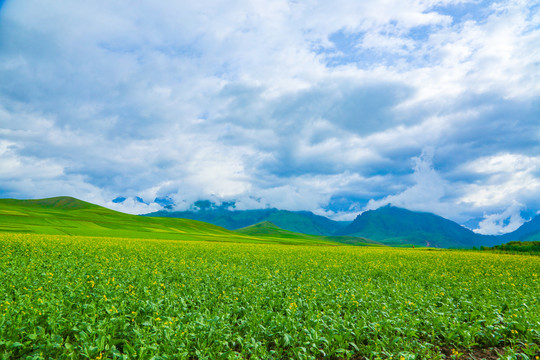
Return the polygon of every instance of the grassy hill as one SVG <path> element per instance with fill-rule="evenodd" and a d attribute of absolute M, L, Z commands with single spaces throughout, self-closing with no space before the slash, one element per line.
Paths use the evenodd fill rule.
<path fill-rule="evenodd" d="M 269 237 L 264 238 L 230 231 L 218 226 L 194 220 L 171 218 L 163 218 L 143 217 L 121 213 L 70 197 L 56 197 L 47 199 L 29 200 L 0 199 L 0 232 L 28 233 L 58 235 L 72 235 L 159 239 L 221 241 L 264 243 L 309 244 L 333 244 L 321 238 L 291 238 L 280 236 Z"/>
<path fill-rule="evenodd" d="M 342 236 L 327 236 L 311 235 L 289 231 L 281 228 L 268 221 L 263 221 L 263 222 L 240 229 L 236 230 L 236 232 L 269 239 L 275 238 L 288 239 L 294 239 L 300 241 L 330 241 L 345 244 L 364 246 L 373 245 L 377 245 L 382 246 L 383 244 L 368 239 L 356 237 Z"/>
<path fill-rule="evenodd" d="M 266 221 L 270 222 L 282 229 L 304 234 L 329 236 L 342 229 L 350 223 L 334 221 L 322 216 L 316 215 L 307 211 L 290 211 L 274 209 L 243 210 L 231 210 L 220 208 L 203 208 L 196 211 L 180 211 L 176 212 L 166 211 L 160 211 L 148 214 L 145 216 L 183 218 L 197 220 L 206 222 L 223 227 L 230 230 L 240 229 Z"/>

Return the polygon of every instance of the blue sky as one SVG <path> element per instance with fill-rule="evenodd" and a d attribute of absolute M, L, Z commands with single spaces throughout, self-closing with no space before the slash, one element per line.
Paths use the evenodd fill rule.
<path fill-rule="evenodd" d="M 468 225 L 483 233 L 510 232 L 540 210 L 540 1 L 390 0 L 373 2 L 352 0 L 324 1 L 202 0 L 197 2 L 59 1 L 51 2 L 6 0 L 0 8 L 0 197 L 33 198 L 69 195 L 126 212 L 143 213 L 161 209 L 155 198 L 170 197 L 181 211 L 197 200 L 235 201 L 238 209 L 274 207 L 292 210 L 308 210 L 337 219 L 350 220 L 363 211 L 390 203 L 413 210 L 429 211 Z M 111 201 L 120 195 L 129 198 L 121 204 Z"/>

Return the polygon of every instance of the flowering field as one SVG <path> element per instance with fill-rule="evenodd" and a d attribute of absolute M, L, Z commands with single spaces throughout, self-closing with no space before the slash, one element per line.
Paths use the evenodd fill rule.
<path fill-rule="evenodd" d="M 441 359 L 496 358 L 500 353 L 509 358 L 536 359 L 540 352 L 540 257 L 484 253 L 469 251 L 439 251 L 368 247 L 295 246 L 261 244 L 9 234 L 0 234 L 0 359 L 7 359 L 281 359 L 285 358 L 300 359 Z"/>

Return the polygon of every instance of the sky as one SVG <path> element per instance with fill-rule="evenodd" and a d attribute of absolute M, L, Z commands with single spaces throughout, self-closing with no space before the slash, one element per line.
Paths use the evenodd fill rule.
<path fill-rule="evenodd" d="M 364 211 L 390 204 L 412 210 L 433 212 L 488 235 L 511 232 L 540 211 L 540 1 L 425 0 L 337 1 L 294 0 L 104 1 L 24 1 L 0 0 L 0 198 L 40 198 L 67 195 L 129 213 L 146 213 L 162 209 L 157 199 L 169 198 L 177 210 L 188 209 L 196 200 L 234 201 L 237 209 L 274 208 L 311 211 L 338 220 L 351 220 Z M 127 197 L 125 202 L 112 201 L 118 197 Z"/>

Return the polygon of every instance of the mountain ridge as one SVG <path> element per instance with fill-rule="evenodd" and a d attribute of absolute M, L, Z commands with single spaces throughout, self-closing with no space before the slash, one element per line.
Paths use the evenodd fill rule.
<path fill-rule="evenodd" d="M 293 212 L 275 209 L 253 210 L 236 210 L 214 209 L 207 207 L 201 210 L 177 212 L 161 212 L 149 214 L 155 216 L 163 214 L 167 216 L 183 216 L 224 226 L 223 221 L 229 216 L 235 217 L 242 220 L 243 227 L 251 225 L 264 221 L 270 221 L 280 228 L 291 231 L 314 235 L 335 236 L 348 236 L 355 238 L 362 237 L 394 246 L 401 246 L 405 244 L 412 244 L 420 246 L 453 247 L 466 247 L 493 246 L 514 239 L 512 234 L 506 234 L 506 237 L 500 236 L 478 234 L 459 224 L 429 212 L 417 212 L 388 205 L 377 209 L 364 212 L 356 217 L 356 223 L 374 214 L 381 219 L 377 222 L 371 221 L 363 226 L 355 225 L 358 229 L 352 228 L 354 222 L 334 222 L 338 225 L 324 231 L 306 231 L 305 228 L 292 221 L 280 223 L 273 221 L 272 216 L 283 216 L 293 214 L 300 216 L 307 213 L 312 217 L 322 218 L 332 222 L 332 220 L 307 212 Z M 398 213 L 389 218 L 386 209 L 398 209 L 393 211 Z M 409 224 L 404 223 L 399 218 L 409 218 Z M 396 223 L 401 223 L 400 230 L 396 229 Z M 237 229 L 242 227 L 238 225 L 229 229 Z M 296 226 L 289 226 L 292 222 Z M 540 231 L 536 235 L 540 237 Z"/>
<path fill-rule="evenodd" d="M 224 231 L 228 231 L 219 225 L 219 221 L 235 224 L 237 229 L 263 222 L 269 233 L 273 232 L 274 236 L 287 232 L 300 233 L 307 240 L 311 235 L 322 239 L 344 243 L 355 244 L 363 241 L 394 246 L 412 245 L 456 248 L 465 247 L 494 246 L 510 241 L 540 241 L 540 216 L 538 215 L 511 233 L 496 236 L 478 234 L 452 221 L 428 212 L 417 212 L 395 207 L 390 205 L 361 213 L 353 222 L 337 222 L 307 211 L 292 211 L 273 209 L 251 210 L 232 210 L 204 208 L 194 212 L 158 212 L 159 217 L 152 217 L 155 213 L 138 216 L 131 215 L 109 209 L 68 196 L 32 200 L 0 199 L 0 231 L 12 231 L 33 232 L 37 229 L 46 229 L 53 234 L 83 234 L 88 231 L 93 234 L 109 234 L 116 225 L 121 233 L 126 231 L 131 234 L 129 228 L 132 217 L 147 220 L 137 220 L 139 225 L 146 229 L 143 235 L 156 236 L 161 238 L 169 236 L 171 232 L 178 233 L 179 229 L 173 229 L 179 222 L 174 221 L 191 220 L 193 228 L 203 224 L 215 226 Z M 34 224 L 21 218 L 29 214 L 34 218 Z M 64 226 L 75 218 L 77 225 L 71 222 L 69 226 Z M 22 206 L 26 210 L 21 212 L 17 209 Z M 12 224 L 5 220 L 16 220 Z M 177 215 L 192 216 L 183 218 Z M 108 222 L 111 217 L 115 221 Z M 92 231 L 88 230 L 88 226 L 92 227 Z M 169 218 L 169 220 L 155 220 Z M 270 224 L 276 228 L 272 230 Z"/>
<path fill-rule="evenodd" d="M 348 226 L 340 231 L 338 235 L 360 236 L 384 243 L 393 245 L 410 244 L 421 246 L 440 247 L 470 247 L 495 244 L 496 240 L 492 237 L 478 234 L 452 221 L 429 212 L 417 212 L 388 205 L 377 209 L 366 211 L 361 214 Z"/>
<path fill-rule="evenodd" d="M 297 211 L 279 210 L 274 208 L 268 209 L 240 210 L 231 210 L 220 208 L 205 208 L 194 211 L 181 211 L 177 212 L 167 211 L 160 211 L 142 215 L 144 216 L 169 217 L 176 217 L 185 218 L 208 222 L 225 228 L 231 230 L 236 230 L 265 221 L 268 221 L 283 229 L 306 234 L 327 236 L 334 235 L 336 231 L 346 226 L 350 222 L 341 222 L 335 221 L 308 211 Z"/>
<path fill-rule="evenodd" d="M 505 242 L 510 241 L 531 241 L 526 239 L 536 240 L 540 239 L 540 215 L 537 215 L 530 220 L 521 225 L 520 227 L 512 232 L 506 234 L 500 235 L 504 240 Z"/>

